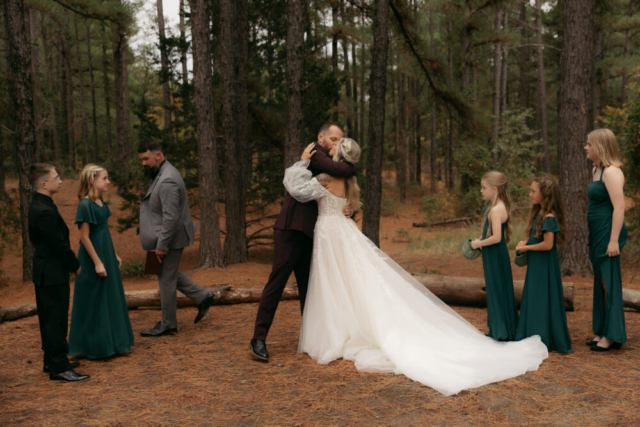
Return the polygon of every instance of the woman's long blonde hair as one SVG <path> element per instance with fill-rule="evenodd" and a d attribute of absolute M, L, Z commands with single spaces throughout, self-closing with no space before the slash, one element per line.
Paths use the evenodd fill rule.
<path fill-rule="evenodd" d="M 95 164 L 90 163 L 90 164 L 85 165 L 80 175 L 80 187 L 78 193 L 79 201 L 86 197 L 95 202 L 95 200 L 99 198 L 102 200 L 102 196 L 97 193 L 93 184 L 94 181 L 99 175 L 102 171 L 106 171 L 105 167 Z"/>
<path fill-rule="evenodd" d="M 504 235 L 505 242 L 508 242 L 511 235 L 511 204 L 508 185 L 509 183 L 506 175 L 498 171 L 489 171 L 482 177 L 482 181 L 486 181 L 489 186 L 497 188 L 498 191 L 497 196 L 491 203 L 488 209 L 485 210 L 482 222 L 483 229 L 485 224 L 488 220 L 487 238 L 492 235 L 492 222 L 489 213 L 499 200 L 501 200 L 504 204 L 508 215 L 507 222 L 507 226 Z"/>
<path fill-rule="evenodd" d="M 591 145 L 594 153 L 600 160 L 602 169 L 610 166 L 621 167 L 622 163 L 619 158 L 619 152 L 617 140 L 615 135 L 611 130 L 604 128 L 592 131 L 588 135 L 587 140 Z"/>
<path fill-rule="evenodd" d="M 343 162 L 347 162 L 355 165 L 359 160 L 361 153 L 361 149 L 357 142 L 350 138 L 342 138 L 337 145 L 336 152 L 333 157 L 333 161 Z M 353 176 L 345 179 L 347 198 L 347 206 L 348 206 L 355 210 L 359 209 L 362 204 L 360 200 L 360 193 L 361 191 L 358 185 L 356 176 Z"/>
<path fill-rule="evenodd" d="M 565 243 L 566 233 L 564 215 L 564 206 L 562 201 L 562 197 L 559 185 L 550 177 L 543 176 L 532 179 L 538 186 L 543 198 L 541 204 L 534 204 L 531 210 L 527 230 L 530 231 L 538 214 L 540 217 L 536 225 L 536 231 L 535 238 L 542 238 L 542 228 L 546 215 L 553 214 L 560 228 L 560 231 L 555 238 L 557 246 Z"/>

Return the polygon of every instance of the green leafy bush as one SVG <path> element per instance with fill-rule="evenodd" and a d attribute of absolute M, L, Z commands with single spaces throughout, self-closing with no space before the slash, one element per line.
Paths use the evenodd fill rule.
<path fill-rule="evenodd" d="M 122 263 L 121 271 L 122 275 L 128 277 L 145 277 L 145 261 L 137 259 L 135 260 Z"/>

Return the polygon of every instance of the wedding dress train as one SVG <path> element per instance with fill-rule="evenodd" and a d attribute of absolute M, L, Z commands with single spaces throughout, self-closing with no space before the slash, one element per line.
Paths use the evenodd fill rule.
<path fill-rule="evenodd" d="M 390 372 L 404 375 L 449 396 L 464 390 L 515 377 L 536 369 L 548 355 L 547 349 L 537 335 L 518 342 L 498 342 L 484 335 L 433 294 L 379 249 L 359 231 L 355 223 L 341 214 L 347 200 L 334 196 L 313 178 L 307 167 L 309 162 L 300 161 L 286 170 L 284 184 L 289 193 L 300 202 L 318 201 L 319 214 L 315 229 L 312 264 L 300 335 L 298 351 L 306 353 L 323 365 L 340 358 L 353 361 L 358 370 L 368 372 Z"/>

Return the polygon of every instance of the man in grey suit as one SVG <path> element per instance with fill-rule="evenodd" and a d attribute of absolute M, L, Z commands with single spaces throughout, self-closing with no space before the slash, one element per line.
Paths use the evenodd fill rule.
<path fill-rule="evenodd" d="M 184 274 L 179 271 L 179 265 L 183 249 L 194 242 L 196 228 L 192 221 L 185 184 L 178 170 L 165 159 L 162 153 L 160 144 L 155 141 L 148 141 L 140 144 L 138 151 L 146 176 L 153 179 L 148 191 L 142 200 L 140 208 L 140 238 L 143 249 L 147 251 L 154 251 L 161 265 L 160 272 L 158 276 L 162 311 L 162 320 L 156 324 L 154 328 L 140 332 L 142 336 L 156 337 L 177 332 L 177 319 L 176 314 L 178 290 L 198 304 L 198 313 L 193 323 L 198 323 L 206 313 L 216 296 L 211 292 L 199 287 Z"/>

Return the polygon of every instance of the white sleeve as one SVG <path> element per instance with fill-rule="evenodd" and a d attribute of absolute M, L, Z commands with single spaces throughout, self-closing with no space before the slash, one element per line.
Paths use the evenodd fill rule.
<path fill-rule="evenodd" d="M 316 178 L 312 178 L 312 172 L 307 169 L 310 160 L 298 162 L 286 169 L 283 182 L 285 187 L 289 194 L 299 202 L 303 203 L 318 199 L 328 194 L 328 191 L 318 182 Z"/>

